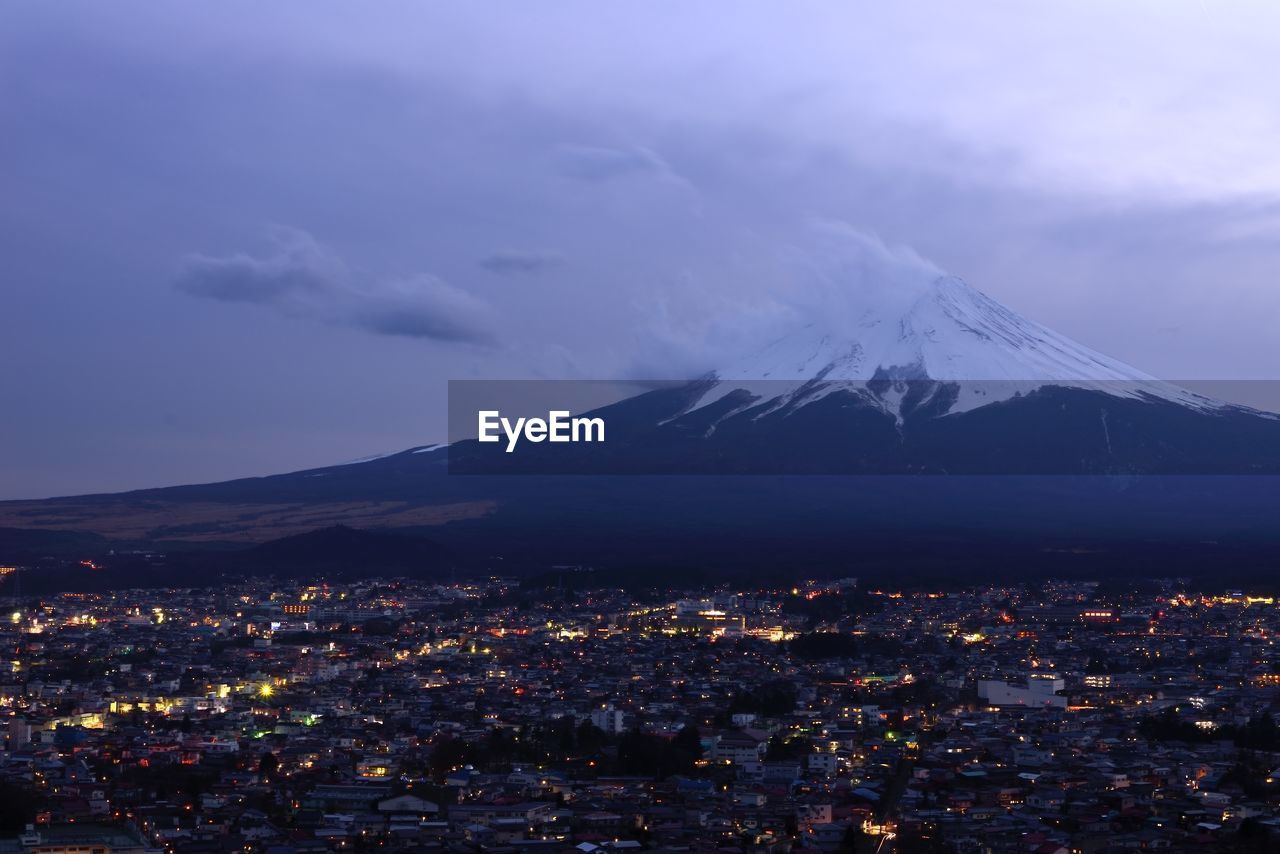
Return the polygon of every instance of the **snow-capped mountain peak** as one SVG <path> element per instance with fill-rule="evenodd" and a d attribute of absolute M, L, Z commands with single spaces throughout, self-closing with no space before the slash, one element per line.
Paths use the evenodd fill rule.
<path fill-rule="evenodd" d="M 954 276 L 939 276 L 926 287 L 855 307 L 853 317 L 813 322 L 777 340 L 735 365 L 713 372 L 714 382 L 689 411 L 704 407 L 740 389 L 749 393 L 752 407 L 764 412 L 811 402 L 839 389 L 857 389 L 899 417 L 903 399 L 912 384 L 948 384 L 954 395 L 941 414 L 966 411 L 1026 393 L 1044 385 L 1092 388 L 1123 397 L 1155 397 L 1202 409 L 1215 409 L 1222 404 L 1159 380 L 1135 368 L 1097 352 L 1019 315 Z"/>

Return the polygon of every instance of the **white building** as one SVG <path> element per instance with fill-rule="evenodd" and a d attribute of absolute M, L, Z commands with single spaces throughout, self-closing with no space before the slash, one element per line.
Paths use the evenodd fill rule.
<path fill-rule="evenodd" d="M 1057 693 L 1065 688 L 1065 682 L 1061 677 L 1051 674 L 1032 674 L 1027 677 L 1025 687 L 994 680 L 979 680 L 978 685 L 978 697 L 992 706 L 1022 706 L 1067 708 L 1067 698 Z"/>
<path fill-rule="evenodd" d="M 832 777 L 837 774 L 839 766 L 839 757 L 834 753 L 822 752 L 808 754 L 806 759 L 807 769 L 812 773 L 820 774 L 827 777 Z"/>
<path fill-rule="evenodd" d="M 625 713 L 610 705 L 601 709 L 593 710 L 590 716 L 591 723 L 606 733 L 619 734 L 625 732 Z"/>

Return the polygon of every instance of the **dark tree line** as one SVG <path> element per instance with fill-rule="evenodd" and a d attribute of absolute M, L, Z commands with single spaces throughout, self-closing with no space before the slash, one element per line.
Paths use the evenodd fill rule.
<path fill-rule="evenodd" d="M 1170 708 L 1158 714 L 1144 717 L 1139 724 L 1138 730 L 1145 738 L 1155 741 L 1174 741 L 1195 742 L 1230 741 L 1241 749 L 1270 752 L 1280 751 L 1280 730 L 1269 711 L 1253 717 L 1243 726 L 1226 725 L 1210 729 L 1202 728 L 1180 716 L 1174 709 Z"/>
<path fill-rule="evenodd" d="M 572 760 L 591 760 L 601 772 L 663 777 L 690 772 L 703 754 L 700 735 L 695 725 L 686 725 L 671 739 L 632 730 L 618 737 L 610 736 L 587 720 L 579 722 L 569 715 L 539 727 L 526 727 L 514 733 L 493 727 L 483 738 L 472 741 L 446 736 L 434 740 L 427 763 L 428 770 L 436 780 L 442 780 L 452 770 L 468 765 L 476 767 L 498 767 L 516 762 L 562 762 Z"/>

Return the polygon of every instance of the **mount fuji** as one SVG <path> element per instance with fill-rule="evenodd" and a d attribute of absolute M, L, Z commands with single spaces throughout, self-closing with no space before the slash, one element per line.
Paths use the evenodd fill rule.
<path fill-rule="evenodd" d="M 893 569 L 908 542 L 942 544 L 920 559 L 936 563 L 957 560 L 957 544 L 990 550 L 992 542 L 1018 541 L 1018 561 L 1069 560 L 1063 556 L 1110 554 L 1118 561 L 1180 558 L 1194 550 L 1215 566 L 1228 542 L 1269 561 L 1280 543 L 1280 473 L 1280 417 L 1212 399 L 1150 376 L 1023 318 L 956 278 L 932 275 L 908 288 L 869 288 L 857 304 L 806 323 L 738 361 L 689 381 L 669 382 L 586 413 L 605 420 L 608 440 L 599 444 L 527 444 L 509 455 L 502 446 L 463 439 L 319 469 L 217 483 L 35 501 L 0 502 L 0 527 L 104 536 L 110 542 L 230 548 L 339 524 L 424 534 L 459 555 L 537 565 L 592 562 L 747 565 L 846 565 L 876 555 Z M 1143 543 L 1122 559 L 1107 543 Z"/>
<path fill-rule="evenodd" d="M 763 382 L 759 389 L 776 406 L 803 404 L 840 389 L 863 388 L 887 410 L 902 417 L 901 401 L 884 394 L 898 382 L 933 382 L 952 385 L 963 393 L 935 414 L 963 412 L 1050 385 L 1102 390 L 1122 397 L 1163 399 L 1206 411 L 1222 409 L 1223 404 L 1193 394 L 1090 349 L 1013 312 L 957 278 L 941 275 L 899 307 L 881 305 L 864 308 L 841 332 L 813 323 L 770 344 L 752 357 L 728 369 L 715 372 L 716 392 L 698 401 L 703 406 L 734 389 L 752 389 L 752 383 Z"/>
<path fill-rule="evenodd" d="M 939 276 L 912 288 L 881 290 L 845 317 L 807 324 L 733 365 L 590 412 L 609 424 L 609 441 L 599 447 L 542 445 L 513 456 L 465 441 L 446 450 L 453 473 L 694 474 L 1280 474 L 1280 416 L 1196 394 L 1107 357 L 1017 314 L 954 277 Z"/>

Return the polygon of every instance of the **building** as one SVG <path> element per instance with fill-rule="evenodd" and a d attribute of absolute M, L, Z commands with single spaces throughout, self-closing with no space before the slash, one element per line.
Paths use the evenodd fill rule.
<path fill-rule="evenodd" d="M 992 706 L 1023 706 L 1067 708 L 1067 698 L 1059 694 L 1065 687 L 1065 682 L 1060 676 L 1045 674 L 1032 674 L 1027 677 L 1025 686 L 1019 686 L 997 680 L 979 680 L 978 685 L 978 697 Z"/>

